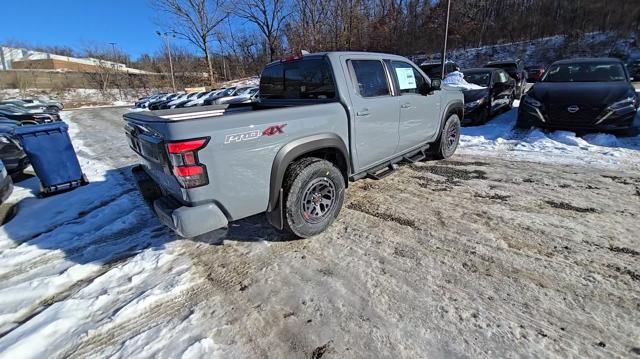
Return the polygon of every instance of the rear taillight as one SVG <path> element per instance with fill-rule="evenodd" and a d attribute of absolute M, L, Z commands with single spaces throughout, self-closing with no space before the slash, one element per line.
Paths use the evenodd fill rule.
<path fill-rule="evenodd" d="M 208 138 L 199 138 L 190 140 L 171 142 L 166 145 L 167 151 L 173 174 L 183 188 L 192 188 L 202 186 L 208 184 L 208 179 L 206 167 L 199 162 L 198 155 L 198 151 L 205 147 L 208 142 Z"/>

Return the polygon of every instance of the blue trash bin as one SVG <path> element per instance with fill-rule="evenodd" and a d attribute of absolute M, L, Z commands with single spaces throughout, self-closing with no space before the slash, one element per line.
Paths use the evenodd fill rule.
<path fill-rule="evenodd" d="M 74 188 L 88 183 L 82 172 L 80 165 L 68 134 L 68 126 L 61 121 L 51 123 L 18 127 L 14 131 L 30 161 L 33 168 L 41 183 L 41 192 L 46 195 Z"/>

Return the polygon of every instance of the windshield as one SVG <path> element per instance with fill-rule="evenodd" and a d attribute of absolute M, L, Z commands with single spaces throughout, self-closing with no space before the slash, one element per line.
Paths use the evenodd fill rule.
<path fill-rule="evenodd" d="M 551 66 L 542 79 L 542 82 L 603 82 L 626 81 L 626 76 L 624 70 L 621 64 L 611 63 L 612 64 L 594 63 L 577 63 L 575 64 L 559 64 Z"/>
<path fill-rule="evenodd" d="M 475 84 L 480 86 L 487 87 L 490 85 L 491 76 L 491 72 L 475 72 L 465 73 L 463 72 L 465 76 L 465 80 L 469 83 Z"/>
<path fill-rule="evenodd" d="M 422 65 L 420 67 L 427 76 L 432 79 L 437 78 L 441 78 L 442 76 L 442 66 L 440 65 Z"/>

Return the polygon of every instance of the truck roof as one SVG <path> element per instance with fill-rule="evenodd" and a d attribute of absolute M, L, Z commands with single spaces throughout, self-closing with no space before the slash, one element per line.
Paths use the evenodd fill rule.
<path fill-rule="evenodd" d="M 402 56 L 384 53 L 371 52 L 359 51 L 332 51 L 328 52 L 320 52 L 312 53 L 294 57 L 289 61 L 296 61 L 301 59 L 316 58 L 327 56 L 328 57 L 355 56 L 360 56 L 364 55 L 388 59 L 394 59 L 398 60 L 407 61 L 408 59 Z M 273 61 L 267 65 L 267 67 L 283 62 L 287 62 L 287 59 Z"/>

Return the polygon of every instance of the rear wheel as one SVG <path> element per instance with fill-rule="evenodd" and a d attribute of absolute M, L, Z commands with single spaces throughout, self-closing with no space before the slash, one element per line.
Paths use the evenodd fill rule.
<path fill-rule="evenodd" d="M 340 212 L 344 199 L 345 181 L 341 172 L 331 162 L 317 158 L 304 158 L 292 164 L 285 175 L 284 188 L 284 200 L 283 198 L 285 217 L 284 224 L 286 230 L 301 238 L 307 238 L 321 233 L 332 224 Z"/>
<path fill-rule="evenodd" d="M 461 124 L 459 116 L 456 114 L 451 114 L 447 119 L 442 131 L 439 139 L 436 143 L 436 147 L 432 152 L 435 159 L 445 159 L 453 156 L 459 144 Z"/>

